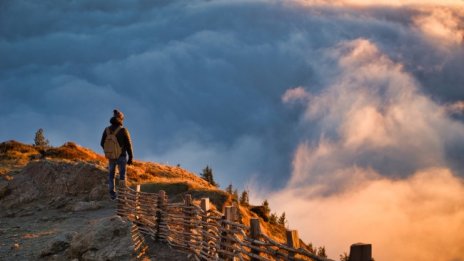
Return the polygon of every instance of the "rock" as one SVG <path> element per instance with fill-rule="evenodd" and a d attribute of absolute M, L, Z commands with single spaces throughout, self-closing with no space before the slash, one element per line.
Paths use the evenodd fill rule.
<path fill-rule="evenodd" d="M 94 201 L 86 202 L 81 201 L 77 202 L 68 208 L 69 211 L 77 212 L 78 211 L 83 211 L 96 210 L 102 208 L 103 204 L 102 202 L 98 202 Z"/>
<path fill-rule="evenodd" d="M 93 188 L 89 194 L 89 200 L 96 201 L 102 200 L 107 194 L 108 193 L 108 189 L 107 186 L 103 185 L 101 185 Z"/>
<path fill-rule="evenodd" d="M 13 250 L 18 250 L 20 247 L 19 243 L 15 243 L 9 248 Z"/>
<path fill-rule="evenodd" d="M 41 160 L 39 161 L 32 161 L 20 170 L 18 172 L 11 181 L 5 182 L 0 182 L 0 196 L 3 192 L 2 206 L 6 209 L 11 208 L 40 199 L 48 199 L 73 196 L 71 197 L 87 196 L 97 186 L 102 186 L 105 182 L 107 178 L 107 170 L 100 166 L 79 162 L 48 160 Z M 94 192 L 96 201 L 98 197 L 98 192 Z M 7 187 L 2 184 L 8 183 Z"/>
<path fill-rule="evenodd" d="M 269 220 L 269 214 L 265 207 L 263 206 L 251 206 L 249 210 L 255 213 L 265 221 L 268 222 Z"/>
<path fill-rule="evenodd" d="M 78 233 L 74 232 L 68 232 L 64 234 L 61 234 L 50 240 L 44 250 L 41 252 L 40 257 L 50 256 L 55 255 L 67 249 L 70 245 L 72 238 Z"/>
<path fill-rule="evenodd" d="M 82 232 L 75 236 L 71 242 L 71 254 L 70 258 L 76 258 L 89 261 L 96 260 L 128 260 L 135 259 L 134 254 L 134 247 L 131 236 L 131 223 L 118 216 L 110 216 L 112 217 L 102 218 L 97 222 L 86 227 Z"/>
<path fill-rule="evenodd" d="M 53 208 L 58 209 L 65 207 L 71 200 L 71 198 L 69 198 L 61 196 L 58 196 L 53 198 L 48 202 L 48 206 Z"/>
<path fill-rule="evenodd" d="M 8 186 L 8 183 L 1 183 L 0 186 L 0 200 L 6 196 L 10 194 L 11 191 Z"/>

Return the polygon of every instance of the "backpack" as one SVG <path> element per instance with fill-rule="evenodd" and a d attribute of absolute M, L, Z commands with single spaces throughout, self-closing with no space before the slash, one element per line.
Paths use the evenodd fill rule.
<path fill-rule="evenodd" d="M 106 138 L 104 142 L 104 146 L 103 147 L 105 155 L 106 158 L 112 160 L 116 159 L 120 156 L 122 151 L 121 146 L 120 146 L 116 136 L 117 134 L 122 128 L 120 125 L 114 132 L 111 132 L 110 127 L 106 128 Z"/>

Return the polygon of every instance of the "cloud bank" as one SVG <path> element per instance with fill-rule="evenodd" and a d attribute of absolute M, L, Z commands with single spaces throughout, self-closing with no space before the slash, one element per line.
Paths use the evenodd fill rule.
<path fill-rule="evenodd" d="M 213 168 L 216 180 L 223 186 L 233 183 L 238 188 L 258 183 L 257 191 L 265 191 L 273 209 L 286 212 L 292 226 L 299 229 L 305 240 L 326 246 L 331 256 L 335 257 L 357 241 L 372 242 L 377 260 L 404 259 L 431 260 L 441 253 L 436 247 L 448 244 L 445 260 L 463 260 L 462 239 L 456 231 L 462 229 L 463 124 L 462 105 L 464 94 L 463 2 L 455 0 L 437 1 L 365 1 L 357 0 L 259 1 L 86 1 L 68 2 L 0 1 L 0 140 L 14 139 L 32 143 L 33 135 L 38 128 L 44 128 L 47 137 L 55 146 L 71 140 L 99 151 L 100 136 L 115 106 L 123 111 L 134 141 L 135 158 L 177 164 L 197 173 L 208 164 Z M 368 223 L 379 227 L 379 233 L 366 232 Z M 283 204 L 291 197 L 295 204 Z"/>
<path fill-rule="evenodd" d="M 337 65 L 337 76 L 321 93 L 311 95 L 301 87 L 289 89 L 283 96 L 283 101 L 288 103 L 297 99 L 305 101 L 306 106 L 301 119 L 303 123 L 319 129 L 320 138 L 316 141 L 308 140 L 300 144 L 294 155 L 292 176 L 285 189 L 271 195 L 271 204 L 295 219 L 291 226 L 303 228 L 300 232 L 304 237 L 313 238 L 317 244 L 331 246 L 328 253 L 334 255 L 348 251 L 349 244 L 360 241 L 373 243 L 375 258 L 382 260 L 462 260 L 464 251 L 464 236 L 455 232 L 464 229 L 464 182 L 448 167 L 446 147 L 455 142 L 462 144 L 464 136 L 464 125 L 449 117 L 447 107 L 438 105 L 421 92 L 418 84 L 402 65 L 393 62 L 371 42 L 364 38 L 341 43 L 326 52 L 328 57 L 334 58 Z M 459 107 L 459 102 L 451 107 Z"/>

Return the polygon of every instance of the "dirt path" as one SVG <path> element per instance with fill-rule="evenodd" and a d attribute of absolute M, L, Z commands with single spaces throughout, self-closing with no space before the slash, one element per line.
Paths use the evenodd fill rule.
<path fill-rule="evenodd" d="M 55 208 L 50 206 L 50 202 L 35 202 L 25 205 L 18 209 L 4 213 L 0 213 L 0 260 L 10 261 L 17 260 L 62 260 L 63 257 L 51 256 L 41 258 L 40 255 L 52 239 L 59 235 L 71 232 L 77 232 L 89 224 L 101 218 L 113 216 L 115 213 L 116 203 L 111 201 L 101 201 L 102 208 L 96 210 L 78 211 L 71 212 L 65 207 Z M 140 260 L 188 260 L 186 255 L 174 250 L 163 244 L 155 244 L 152 240 L 147 238 L 146 240 L 148 248 L 147 254 Z"/>

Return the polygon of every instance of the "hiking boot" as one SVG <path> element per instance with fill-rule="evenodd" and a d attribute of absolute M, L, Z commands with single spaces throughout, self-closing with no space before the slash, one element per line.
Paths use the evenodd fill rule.
<path fill-rule="evenodd" d="M 110 192 L 110 194 L 111 200 L 114 200 L 112 201 L 116 200 L 117 196 L 115 192 L 111 192 L 113 193 Z"/>

